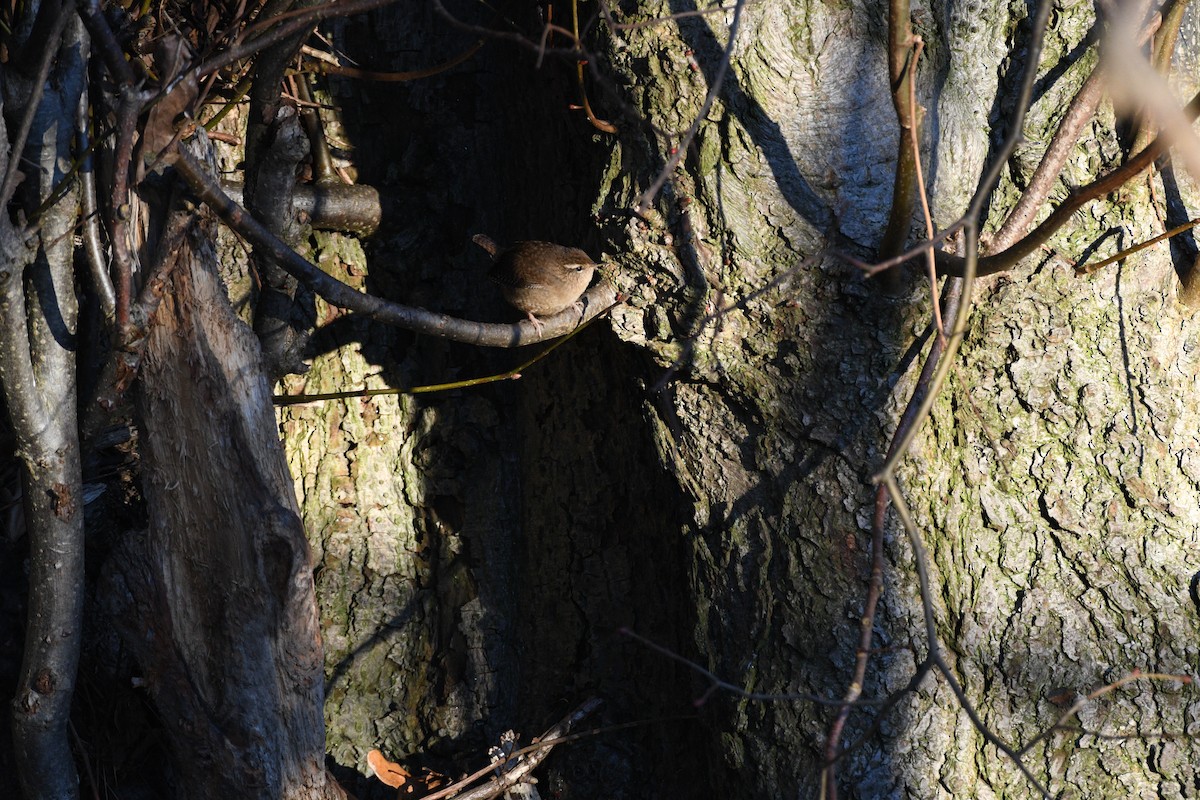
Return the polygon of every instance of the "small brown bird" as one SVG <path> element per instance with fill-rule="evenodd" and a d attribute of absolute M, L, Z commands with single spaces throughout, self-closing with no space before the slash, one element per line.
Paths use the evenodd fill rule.
<path fill-rule="evenodd" d="M 543 328 L 538 316 L 549 316 L 559 313 L 578 301 L 590 283 L 597 266 L 583 250 L 540 241 L 520 241 L 507 248 L 499 248 L 494 241 L 485 235 L 480 234 L 473 237 L 473 241 L 491 255 L 494 263 L 488 277 L 500 285 L 502 293 L 510 304 L 524 313 L 539 331 Z"/>

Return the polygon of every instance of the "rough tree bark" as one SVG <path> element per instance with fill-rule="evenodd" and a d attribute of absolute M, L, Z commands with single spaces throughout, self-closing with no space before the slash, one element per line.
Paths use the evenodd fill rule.
<path fill-rule="evenodd" d="M 321 267 L 356 286 L 468 319 L 509 320 L 470 236 L 550 239 L 600 255 L 629 302 L 513 382 L 450 392 L 293 406 L 280 415 L 289 476 L 277 445 L 258 349 L 232 314 L 211 268 L 207 228 L 189 232 L 148 346 L 138 403 L 149 530 L 118 548 L 101 593 L 129 631 L 176 756 L 175 776 L 189 797 L 334 797 L 323 771 L 319 712 L 323 694 L 329 753 L 356 790 L 368 750 L 458 773 L 510 727 L 529 737 L 594 695 L 604 700 L 603 723 L 646 723 L 557 749 L 541 771 L 546 795 L 570 797 L 816 797 L 832 709 L 817 704 L 714 693 L 697 673 L 619 634 L 625 626 L 746 690 L 842 697 L 852 671 L 867 584 L 873 477 L 915 378 L 907 353 L 930 318 L 929 290 L 915 275 L 884 288 L 822 252 L 827 246 L 869 259 L 886 228 L 898 142 L 888 83 L 886 16 L 874 5 L 775 0 L 713 10 L 674 0 L 611 3 L 613 19 L 584 26 L 590 105 L 618 126 L 617 134 L 583 116 L 569 35 L 541 37 L 549 4 L 455 2 L 395 6 L 330 26 L 340 47 L 369 70 L 418 70 L 472 51 L 481 26 L 500 32 L 458 67 L 408 84 L 330 80 L 341 117 L 330 138 L 386 201 L 381 232 L 367 242 L 318 233 Z M 988 729 L 1016 745 L 1047 729 L 1075 696 L 1143 670 L 1186 674 L 1198 657 L 1194 549 L 1200 526 L 1200 320 L 1178 303 L 1185 250 L 1152 249 L 1083 277 L 1068 262 L 1149 236 L 1200 201 L 1188 178 L 1165 170 L 1086 208 L 1035 257 L 981 285 L 957 365 L 899 474 L 928 551 L 938 636 L 952 671 Z M 50 520 L 71 548 L 33 565 L 29 580 L 45 589 L 47 566 L 77 586 L 83 573 L 69 345 L 75 315 L 65 269 L 48 278 L 50 258 L 65 266 L 73 222 L 42 219 L 43 262 L 28 268 L 8 233 L 6 218 L 0 374 L 13 424 L 52 418 L 54 436 L 21 441 L 33 555 Z M 942 226 L 959 216 L 1007 125 L 1030 37 L 1027 2 L 916 5 L 912 23 L 926 44 L 916 82 L 933 215 Z M 1192 687 L 1143 680 L 1085 706 L 1078 729 L 1057 729 L 1025 753 L 1025 764 L 1058 795 L 1193 797 L 1199 705 Z M 1024 796 L 1033 788 L 970 721 L 942 678 L 931 676 L 870 727 L 874 706 L 855 710 L 842 742 L 865 738 L 837 767 L 841 797 Z M 313 370 L 284 381 L 288 392 L 431 383 L 499 372 L 525 359 L 379 327 L 320 305 Z M 1028 177 L 1058 116 L 1095 61 L 1091 5 L 1057 7 L 1023 144 L 991 201 L 993 228 Z M 884 584 L 864 696 L 877 699 L 905 686 L 926 651 L 912 547 L 890 519 Z M 38 633 L 42 609 L 81 602 L 79 593 L 31 594 L 30 664 L 48 642 L 63 680 L 28 666 L 11 712 L 55 710 L 43 698 L 68 695 L 76 632 Z M 1056 196 L 1121 162 L 1128 147 L 1106 105 L 1065 169 Z M 42 126 L 23 163 L 30 213 L 62 176 L 71 126 Z M 43 729 L 42 753 L 20 757 L 37 772 L 61 764 L 43 794 L 73 796 L 64 714 Z M 669 180 L 641 216 L 634 213 L 667 165 Z M 118 651 L 101 625 L 92 632 L 106 657 Z M 325 636 L 324 687 L 315 653 L 319 625 Z M 803 263 L 782 287 L 756 291 Z M 174 136 L 172 112 L 156 133 Z M 694 141 L 679 138 L 699 118 Z"/>
<path fill-rule="evenodd" d="M 376 747 L 403 763 L 416 755 L 449 772 L 479 758 L 501 732 L 514 727 L 526 740 L 595 692 L 607 701 L 600 719 L 612 722 L 692 713 L 686 671 L 625 644 L 615 630 L 626 623 L 684 651 L 691 621 L 674 515 L 684 504 L 658 466 L 636 382 L 647 364 L 633 350 L 617 348 L 615 338 L 592 329 L 512 383 L 443 394 L 335 402 L 284 409 L 282 427 L 314 551 L 327 656 L 329 749 L 338 764 L 365 771 L 365 753 Z M 535 237 L 580 246 L 599 256 L 589 208 L 610 145 L 569 104 L 576 101 L 571 66 L 557 61 L 539 70 L 532 50 L 490 41 L 463 68 L 407 85 L 335 80 L 334 97 L 348 112 L 331 140 L 353 149 L 359 179 L 384 191 L 386 214 L 381 232 L 363 250 L 343 237 L 319 236 L 325 270 L 407 302 L 471 319 L 506 322 L 518 318 L 486 279 L 489 258 L 469 240 L 479 232 L 503 242 Z M 411 386 L 496 373 L 529 358 L 531 354 L 487 351 L 380 328 L 322 310 L 319 321 L 332 324 L 319 343 L 336 350 L 316 359 L 310 373 L 284 382 L 288 392 L 322 392 L 364 385 Z M 550 783 L 602 797 L 691 796 L 703 771 L 694 724 L 667 721 L 557 750 L 546 763 Z M 434 17 L 399 7 L 344 22 L 337 39 L 366 69 L 410 70 L 445 61 L 475 45 L 475 38 Z M 524 4 L 508 4 L 501 11 L 532 27 L 537 19 Z"/>
<path fill-rule="evenodd" d="M 344 796 L 325 772 L 320 647 L 309 551 L 275 428 L 268 384 L 260 348 L 250 329 L 234 315 L 218 275 L 214 248 L 215 218 L 192 208 L 175 208 L 167 218 L 181 235 L 164 234 L 168 277 L 144 354 L 139 383 L 139 436 L 142 446 L 142 485 L 150 518 L 147 532 L 129 537 L 112 561 L 104 594 L 113 618 L 145 673 L 147 686 L 162 717 L 173 754 L 177 789 L 187 798 L 335 798 Z"/>
<path fill-rule="evenodd" d="M 1155 234 L 1153 187 L 1143 180 L 1054 240 L 1062 255 L 1046 254 L 985 285 L 958 366 L 905 467 L 902 484 L 930 548 L 939 632 L 970 699 L 996 734 L 1018 743 L 1056 720 L 1058 692 L 1082 693 L 1139 669 L 1187 674 L 1195 661 L 1196 612 L 1188 593 L 1200 495 L 1196 457 L 1197 321 L 1174 300 L 1178 281 L 1165 252 L 1138 258 L 1090 278 L 1075 278 L 1069 263 L 1111 226 L 1122 226 L 1134 242 Z M 828 260 L 792 280 L 787 295 L 761 298 L 701 335 L 688 379 L 674 383 L 659 435 L 678 475 L 697 497 L 691 564 L 709 590 L 693 597 L 706 626 L 695 631 L 707 667 L 760 691 L 837 694 L 849 671 L 863 594 L 863 534 L 869 525 L 868 483 L 913 374 L 891 387 L 891 371 L 928 315 L 923 286 L 894 301 Z M 889 113 L 880 17 L 866 9 L 796 3 L 749 6 L 727 84 L 685 170 L 675 173 L 675 194 L 696 200 L 676 219 L 695 231 L 665 263 L 698 264 L 711 299 L 740 298 L 807 255 L 834 229 L 845 248 L 876 245 L 887 205 L 888 173 L 896 133 Z M 962 212 L 994 142 L 1003 136 L 1029 33 L 1023 3 L 1009 6 L 935 6 L 913 13 L 931 60 L 920 74 L 936 220 L 945 226 Z M 1026 757 L 1053 790 L 1096 797 L 1185 793 L 1192 787 L 1194 693 L 1170 684 L 1145 686 L 1083 715 L 1089 734 L 1058 732 Z M 943 683 L 929 680 L 885 720 L 882 731 L 840 768 L 849 793 L 866 797 L 945 792 L 975 796 L 1032 791 L 1010 764 L 976 732 Z M 714 705 L 712 723 L 725 731 L 720 759 L 748 795 L 811 794 L 817 787 L 816 752 L 824 711 L 801 705 L 728 700 Z M 684 102 L 661 103 L 649 87 L 636 101 L 662 127 L 678 128 L 697 105 L 727 22 L 711 16 L 679 21 L 680 40 L 633 30 L 612 57 L 620 75 L 683 75 L 667 91 Z M 902 535 L 892 540 L 876 642 L 883 648 L 865 691 L 877 698 L 904 685 L 924 651 L 911 551 Z M 1080 45 L 1093 22 L 1089 7 L 1075 6 L 1049 32 L 1029 138 L 1043 140 L 1095 60 Z M 617 322 L 624 340 L 665 351 L 671 341 L 653 321 L 681 305 L 669 292 L 645 292 Z M 1085 182 L 1121 158 L 1107 111 L 1065 177 L 1068 185 Z M 643 184 L 620 177 L 606 195 L 614 204 L 631 203 Z M 1024 148 L 1008 180 L 1021 182 L 1037 145 Z M 646 255 L 662 251 L 653 232 L 632 237 Z M 1009 182 L 992 202 L 999 212 L 1012 203 Z M 688 48 L 701 65 L 701 74 L 681 69 Z"/>
<path fill-rule="evenodd" d="M 706 684 L 612 633 L 626 624 L 749 690 L 841 696 L 851 673 L 865 587 L 873 475 L 915 376 L 897 365 L 929 318 L 928 288 L 913 278 L 896 297 L 828 258 L 704 328 L 698 320 L 743 298 L 829 243 L 867 256 L 885 229 L 897 135 L 887 84 L 884 19 L 878 8 L 800 2 L 747 4 L 728 76 L 693 145 L 646 221 L 628 216 L 678 140 L 623 115 L 611 92 L 664 132 L 687 129 L 715 78 L 732 11 L 589 37 L 608 87 L 588 81 L 592 102 L 622 126 L 613 138 L 565 110 L 573 69 L 497 39 L 463 68 L 419 84 L 354 91 L 368 102 L 344 121 L 366 181 L 402 185 L 399 214 L 371 250 L 369 286 L 468 316 L 493 308 L 468 236 L 481 229 L 497 238 L 555 238 L 603 252 L 632 300 L 597 330 L 510 385 L 430 399 L 354 401 L 286 412 L 284 425 L 303 510 L 320 559 L 318 583 L 328 647 L 330 744 L 338 763 L 362 768 L 364 751 L 378 746 L 397 759 L 471 744 L 513 724 L 528 731 L 583 693 L 602 693 L 614 721 L 684 711 Z M 986 283 L 956 369 L 901 474 L 931 556 L 939 633 L 969 698 L 995 733 L 1017 743 L 1053 723 L 1062 699 L 1142 669 L 1186 674 L 1195 662 L 1196 614 L 1188 590 L 1200 511 L 1197 321 L 1175 303 L 1176 275 L 1166 252 L 1151 251 L 1088 278 L 1075 278 L 1067 263 L 1114 225 L 1133 242 L 1157 232 L 1154 183 L 1144 181 L 1095 206 L 1051 243 L 1056 249 Z M 754 702 L 718 693 L 689 727 L 672 723 L 599 741 L 590 753 L 549 760 L 550 784 L 579 796 L 815 796 L 829 710 L 801 702 Z M 1025 3 L 918 6 L 913 22 L 927 44 L 917 94 L 927 109 L 923 143 L 936 220 L 944 225 L 962 212 L 1009 113 L 1028 35 Z M 1191 689 L 1138 683 L 1083 713 L 1085 732 L 1057 731 L 1025 757 L 1052 790 L 1084 797 L 1189 796 L 1198 705 Z M 1023 795 L 1033 789 L 973 727 L 942 681 L 927 678 L 839 768 L 844 796 Z M 290 388 L 328 391 L 380 370 L 390 384 L 408 385 L 485 372 L 497 359 L 439 343 L 358 328 L 360 346 L 338 351 Z M 1095 55 L 1082 44 L 1095 19 L 1082 3 L 1055 17 L 1027 136 L 992 204 L 1003 209 Z M 867 697 L 902 688 L 925 651 L 911 549 L 893 528 Z M 439 19 L 399 9 L 340 29 L 350 53 L 371 44 L 375 68 L 412 69 L 465 49 L 470 39 Z M 1081 184 L 1121 159 L 1111 111 L 1104 111 L 1063 179 Z M 644 22 L 695 9 L 687 3 L 622 3 L 623 20 Z M 499 16 L 535 32 L 538 22 L 502 4 Z M 650 389 L 679 356 L 687 364 L 660 392 Z M 865 732 L 870 711 L 854 715 L 845 742 Z"/>

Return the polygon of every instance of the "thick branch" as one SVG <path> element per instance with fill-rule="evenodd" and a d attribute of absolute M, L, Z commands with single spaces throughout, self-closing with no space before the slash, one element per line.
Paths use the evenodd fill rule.
<path fill-rule="evenodd" d="M 80 455 L 77 432 L 75 359 L 78 306 L 74 290 L 72 233 L 78 218 L 78 189 L 73 189 L 41 215 L 39 248 L 27 265 L 17 253 L 26 252 L 4 216 L 6 265 L 0 274 L 0 310 L 5 328 L 0 345 L 0 374 L 22 460 L 23 503 L 30 547 L 29 606 L 21 672 L 12 710 L 13 739 L 22 789 L 28 798 L 75 798 L 79 790 L 67 730 L 80 650 L 83 606 L 83 506 Z M 75 116 L 85 76 L 87 45 L 81 22 L 72 15 L 60 47 L 50 42 L 56 72 L 45 85 L 36 113 L 29 112 L 29 144 L 22 154 L 28 168 L 26 206 L 40 206 L 65 178 L 61 166 L 68 163 Z"/>
<path fill-rule="evenodd" d="M 999 253 L 979 259 L 977 272 L 980 276 L 993 274 L 1013 268 L 1022 260 L 1037 250 L 1087 202 L 1105 196 L 1144 172 L 1168 148 L 1168 137 L 1160 135 L 1153 143 L 1121 166 L 1071 194 L 1045 221 L 1025 237 L 1009 248 Z M 965 260 L 961 257 L 942 251 L 936 251 L 936 256 L 939 274 L 963 276 Z M 1200 112 L 1200 92 L 1188 103 L 1183 112 L 1189 120 L 1194 120 Z"/>
<path fill-rule="evenodd" d="M 902 252 L 908 233 L 915 202 L 917 160 L 920 155 L 909 145 L 910 131 L 920 125 L 921 111 L 913 101 L 916 70 L 913 45 L 915 40 L 911 27 L 909 3 L 905 0 L 893 0 L 889 5 L 889 36 L 888 40 L 889 80 L 899 130 L 896 172 L 893 187 L 892 205 L 888 223 L 879 251 L 881 257 L 887 258 Z"/>
<path fill-rule="evenodd" d="M 384 300 L 375 296 L 359 292 L 325 273 L 288 248 L 220 190 L 214 181 L 205 176 L 200 165 L 182 150 L 175 161 L 175 168 L 201 200 L 211 206 L 228 225 L 248 240 L 254 247 L 267 249 L 283 268 L 306 284 L 332 305 L 355 311 L 380 322 L 426 334 L 471 344 L 494 347 L 517 347 L 561 336 L 605 310 L 615 302 L 616 291 L 610 284 L 602 283 L 589 289 L 582 298 L 583 308 L 576 306 L 540 320 L 542 327 L 540 331 L 529 321 L 508 325 L 473 322 Z"/>

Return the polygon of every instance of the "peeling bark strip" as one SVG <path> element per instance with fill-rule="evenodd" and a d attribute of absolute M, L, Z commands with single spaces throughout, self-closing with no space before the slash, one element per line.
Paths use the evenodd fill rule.
<path fill-rule="evenodd" d="M 322 659 L 308 549 L 279 442 L 258 346 L 251 332 L 232 313 L 216 273 L 209 237 L 211 223 L 193 225 L 172 273 L 173 289 L 165 295 L 147 344 L 139 391 L 140 426 L 144 440 L 144 489 L 152 521 L 145 538 L 129 545 L 118 574 L 119 623 L 140 661 L 161 714 L 168 719 L 181 798 L 331 798 L 343 796 L 324 771 L 323 690 Z"/>
<path fill-rule="evenodd" d="M 50 499 L 53 513 L 60 519 L 68 521 L 73 517 L 77 509 L 77 504 L 74 499 L 72 487 L 62 482 L 54 482 L 48 492 Z"/>

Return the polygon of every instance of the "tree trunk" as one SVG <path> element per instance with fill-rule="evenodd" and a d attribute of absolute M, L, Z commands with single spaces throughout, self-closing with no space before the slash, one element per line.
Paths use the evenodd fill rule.
<path fill-rule="evenodd" d="M 679 600 L 687 589 L 677 517 L 686 506 L 660 468 L 636 382 L 649 363 L 596 326 L 526 371 L 520 381 L 429 395 L 338 401 L 283 410 L 283 432 L 317 563 L 329 693 L 326 710 L 330 754 L 340 765 L 366 771 L 366 754 L 375 747 L 402 764 L 425 763 L 447 772 L 487 763 L 486 748 L 512 727 L 527 741 L 593 694 L 606 701 L 594 724 L 654 718 L 653 724 L 557 749 L 544 764 L 545 782 L 584 797 L 695 796 L 700 767 L 697 728 L 673 718 L 694 715 L 685 669 L 627 644 L 616 629 L 628 624 L 686 652 L 693 611 Z M 535 51 L 490 41 L 461 69 L 410 84 L 333 81 L 334 98 L 348 111 L 331 139 L 353 143 L 359 181 L 381 188 L 386 200 L 384 227 L 362 253 L 351 239 L 320 236 L 325 269 L 357 286 L 465 318 L 499 322 L 518 319 L 486 277 L 490 259 L 470 238 L 484 232 L 500 242 L 539 238 L 602 252 L 589 223 L 589 203 L 609 146 L 570 104 L 576 100 L 571 67 L 555 61 L 538 70 Z M 320 392 L 364 386 L 412 386 L 496 374 L 532 357 L 533 352 L 487 351 L 386 329 L 320 310 L 320 323 L 334 323 L 317 341 L 333 351 L 316 359 L 311 372 L 284 381 L 287 392 Z M 337 29 L 340 44 L 368 69 L 409 71 L 447 60 L 476 42 L 443 21 L 398 8 L 347 21 Z M 537 25 L 527 6 L 506 7 L 522 25 Z"/>
<path fill-rule="evenodd" d="M 1080 279 L 1061 258 L 1039 256 L 983 286 L 958 364 L 901 472 L 901 485 L 929 551 L 938 634 L 967 697 L 991 731 L 1015 746 L 1050 727 L 1063 710 L 1053 704 L 1142 670 L 1187 674 L 1194 661 L 1195 613 L 1187 594 L 1200 505 L 1195 457 L 1197 321 L 1177 304 L 1175 270 L 1162 252 Z M 681 379 L 669 385 L 657 435 L 683 488 L 697 498 L 689 536 L 702 664 L 732 682 L 760 692 L 841 696 L 850 673 L 864 596 L 872 477 L 916 373 L 896 366 L 930 313 L 922 282 L 895 300 L 836 261 L 826 260 L 792 277 L 787 292 L 768 294 L 701 331 Z M 834 227 L 839 248 L 865 256 L 883 230 L 890 186 L 884 176 L 896 152 L 881 37 L 873 16 L 860 10 L 794 3 L 747 6 L 729 74 L 683 169 L 674 173 L 665 231 L 635 232 L 629 249 L 634 300 L 617 318 L 617 333 L 633 344 L 669 353 L 661 318 L 686 318 L 684 283 L 708 287 L 700 300 L 727 307 L 809 256 Z M 991 147 L 1005 131 L 1030 34 L 1023 7 L 951 8 L 915 19 L 931 59 L 919 71 L 936 221 L 945 226 L 962 213 Z M 1080 730 L 1057 731 L 1024 756 L 1028 767 L 1054 791 L 1093 797 L 1175 795 L 1192 787 L 1194 693 L 1166 683 L 1141 683 L 1086 708 Z M 930 795 L 932 787 L 969 797 L 1033 791 L 1010 762 L 975 729 L 944 681 L 926 679 L 838 769 L 850 796 Z M 728 767 L 724 787 L 744 796 L 813 795 L 819 786 L 819 754 L 830 711 L 806 704 L 749 702 L 727 695 L 710 706 L 715 762 Z M 686 74 L 661 97 L 638 97 L 647 116 L 664 128 L 682 128 L 712 80 L 729 15 L 680 20 L 678 40 L 663 27 L 627 31 L 612 61 L 621 75 Z M 893 526 L 873 659 L 864 696 L 878 698 L 903 688 L 926 653 L 912 551 L 898 526 Z M 1093 61 L 1071 59 L 1092 20 L 1080 5 L 1048 32 L 1042 93 L 1031 113 L 1028 138 L 1044 141 Z M 1162 230 L 1149 220 L 1153 188 L 1142 182 L 1054 241 L 1073 258 L 1109 226 L 1123 225 L 1136 242 Z M 1083 184 L 1120 158 L 1107 113 L 1096 136 L 1079 151 L 1100 154 L 1063 177 Z M 992 205 L 1002 214 L 1037 156 L 1024 149 Z M 642 170 L 627 170 L 604 195 L 614 205 L 630 204 L 645 185 Z M 875 711 L 856 712 L 847 744 L 865 731 Z M 644 277 L 646 263 L 664 264 L 653 292 Z M 690 50 L 701 73 L 683 71 Z M 673 234 L 679 248 L 664 252 L 664 235 Z"/>
<path fill-rule="evenodd" d="M 503 40 L 490 41 L 468 66 L 420 83 L 375 87 L 346 126 L 366 182 L 402 186 L 391 228 L 372 245 L 368 287 L 463 316 L 501 315 L 469 236 L 556 239 L 617 263 L 608 276 L 632 297 L 602 330 L 591 330 L 527 371 L 521 382 L 434 396 L 345 401 L 286 412 L 284 424 L 304 515 L 320 559 L 317 580 L 328 647 L 330 749 L 340 764 L 363 769 L 365 751 L 378 746 L 396 760 L 481 748 L 506 727 L 535 731 L 591 693 L 606 698 L 610 722 L 689 713 L 708 682 L 615 632 L 625 625 L 751 692 L 842 696 L 851 677 L 866 589 L 874 476 L 916 374 L 904 356 L 930 318 L 928 286 L 914 277 L 891 295 L 833 258 L 800 268 L 782 289 L 751 295 L 828 244 L 868 259 L 886 226 L 896 148 L 882 16 L 872 9 L 795 2 L 746 4 L 720 93 L 655 207 L 642 221 L 629 215 L 679 142 L 628 116 L 626 102 L 662 131 L 685 131 L 714 85 L 733 12 L 688 17 L 589 38 L 602 80 L 586 79 L 592 105 L 622 126 L 613 138 L 571 111 L 574 67 Z M 1075 277 L 1061 258 L 1037 257 L 983 286 L 958 364 L 901 470 L 901 485 L 929 552 L 938 635 L 966 696 L 995 735 L 1017 745 L 1051 726 L 1063 709 L 1053 703 L 1141 670 L 1187 673 L 1197 632 L 1186 557 L 1200 518 L 1196 320 L 1179 309 L 1167 254 L 1153 251 L 1089 277 Z M 804 701 L 754 701 L 719 691 L 701 706 L 699 723 L 664 722 L 599 739 L 547 762 L 548 784 L 568 796 L 816 796 L 831 710 Z M 933 7 L 914 16 L 928 49 L 918 73 L 927 177 L 939 225 L 960 215 L 1009 116 L 1029 36 L 1022 5 Z M 1024 755 L 1029 769 L 1053 790 L 1088 797 L 1185 795 L 1192 787 L 1194 693 L 1164 682 L 1135 684 L 1086 707 L 1082 731 L 1058 730 Z M 928 678 L 870 729 L 875 706 L 856 710 L 842 742 L 869 737 L 838 766 L 847 797 L 1027 794 L 1034 790 L 970 721 L 943 679 Z M 346 323 L 338 350 L 288 389 L 344 389 L 369 372 L 399 387 L 496 372 L 517 359 Z M 912 550 L 893 519 L 866 698 L 904 688 L 926 652 Z M 459 30 L 401 9 L 346 23 L 339 33 L 352 55 L 369 45 L 374 69 L 416 69 L 471 46 Z M 1086 74 L 1090 7 L 1065 9 L 1050 32 L 1027 136 L 1039 141 Z M 1130 242 L 1162 229 L 1146 213 L 1155 191 L 1143 181 L 1053 240 L 1072 259 L 1111 225 L 1126 226 Z M 1078 185 L 1120 160 L 1109 111 L 1064 178 Z M 1028 144 L 993 199 L 1000 217 L 1037 156 Z M 692 8 L 656 2 L 624 21 L 650 20 Z M 502 6 L 522 31 L 539 23 Z"/>
<path fill-rule="evenodd" d="M 8 506 L 23 510 L 9 518 L 9 532 L 25 528 L 29 543 L 28 581 L 28 611 L 22 633 L 21 670 L 3 721 L 11 723 L 14 774 L 23 793 L 44 800 L 71 800 L 78 796 L 78 774 L 72 761 L 68 732 L 83 634 L 84 582 L 84 509 L 76 408 L 79 305 L 73 278 L 73 236 L 79 204 L 79 192 L 71 186 L 39 217 L 36 234 L 24 229 L 23 217 L 0 219 L 3 255 L 0 278 L 0 381 L 12 439 L 6 431 L 0 457 L 20 461 L 20 486 Z M 45 29 L 25 19 L 6 45 L 13 53 L 29 44 L 50 48 L 55 58 L 43 88 L 41 78 L 14 70 L 0 72 L 0 89 L 7 105 L 37 111 L 26 120 L 28 138 L 22 140 L 10 113 L 0 124 L 0 173 L 18 165 L 25 179 L 0 188 L 0 207 L 32 214 L 61 189 L 67 167 L 60 155 L 68 147 L 86 72 L 89 45 L 79 21 L 62 15 Z M 37 19 L 45 24 L 53 15 L 48 12 Z"/>
<path fill-rule="evenodd" d="M 180 796 L 196 800 L 234 797 L 309 800 L 344 796 L 325 773 L 320 648 L 309 551 L 277 435 L 260 349 L 248 327 L 234 316 L 217 273 L 212 243 L 215 221 L 207 218 L 193 220 L 172 254 L 167 285 L 146 348 L 140 376 L 139 430 L 142 446 L 142 482 L 151 521 L 145 535 L 129 538 L 113 564 L 106 593 L 113 615 L 142 668 L 146 684 L 166 725 Z"/>

